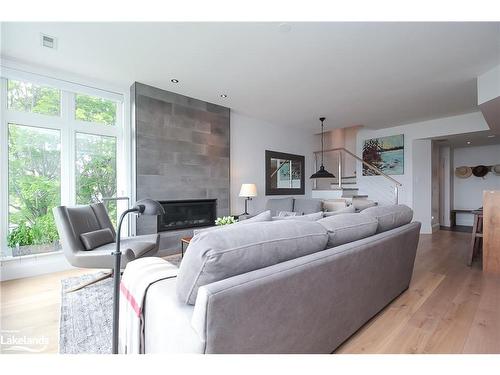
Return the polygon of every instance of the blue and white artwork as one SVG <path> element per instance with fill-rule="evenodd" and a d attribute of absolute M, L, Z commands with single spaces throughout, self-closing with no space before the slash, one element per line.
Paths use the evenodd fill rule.
<path fill-rule="evenodd" d="M 387 175 L 400 175 L 404 174 L 404 135 L 396 135 L 386 137 L 376 138 L 365 140 L 363 146 L 363 160 L 373 165 Z M 369 168 L 365 165 L 363 165 L 363 175 L 368 176 L 377 175 L 377 173 Z"/>

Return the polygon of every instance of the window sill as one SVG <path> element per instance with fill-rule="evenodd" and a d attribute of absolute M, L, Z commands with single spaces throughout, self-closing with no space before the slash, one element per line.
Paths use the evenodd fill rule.
<path fill-rule="evenodd" d="M 43 258 L 57 257 L 64 252 L 61 250 L 57 251 L 37 254 L 36 254 L 17 256 L 0 257 L 0 263 L 18 262 L 27 261 L 31 261 L 36 259 Z"/>

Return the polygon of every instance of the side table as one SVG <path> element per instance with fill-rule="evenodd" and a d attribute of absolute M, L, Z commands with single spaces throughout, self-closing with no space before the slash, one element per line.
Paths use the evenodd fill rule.
<path fill-rule="evenodd" d="M 183 258 L 184 254 L 184 246 L 188 246 L 193 237 L 185 237 L 181 238 L 181 258 Z"/>

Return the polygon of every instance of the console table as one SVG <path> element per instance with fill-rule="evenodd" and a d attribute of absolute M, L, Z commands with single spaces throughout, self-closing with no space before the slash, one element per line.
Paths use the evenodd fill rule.
<path fill-rule="evenodd" d="M 472 214 L 474 210 L 472 209 L 452 209 L 450 213 L 450 226 L 452 227 L 456 226 L 456 217 L 457 213 L 470 213 Z"/>

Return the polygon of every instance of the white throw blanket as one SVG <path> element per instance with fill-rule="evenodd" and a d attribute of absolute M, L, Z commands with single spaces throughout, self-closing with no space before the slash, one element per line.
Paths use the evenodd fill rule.
<path fill-rule="evenodd" d="M 149 286 L 158 281 L 170 278 L 176 277 L 178 272 L 178 268 L 172 264 L 160 258 L 154 257 L 145 257 L 128 263 L 122 277 L 120 285 L 120 300 L 119 331 L 119 353 L 128 354 L 139 354 L 144 353 L 144 313 L 143 315 L 145 297 Z"/>

